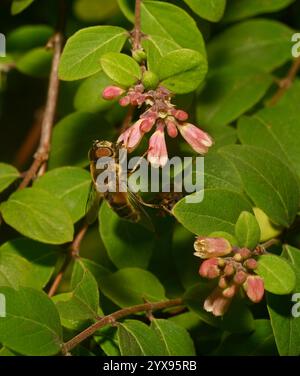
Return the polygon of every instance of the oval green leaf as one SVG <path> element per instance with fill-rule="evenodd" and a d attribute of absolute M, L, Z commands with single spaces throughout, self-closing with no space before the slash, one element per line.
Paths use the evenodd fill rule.
<path fill-rule="evenodd" d="M 250 213 L 246 212 L 242 212 L 239 217 L 235 227 L 235 232 L 236 238 L 240 247 L 245 247 L 250 249 L 254 249 L 259 243 L 261 234 L 259 225 L 254 215 Z"/>
<path fill-rule="evenodd" d="M 4 190 L 17 179 L 20 175 L 17 169 L 14 167 L 8 164 L 4 163 L 0 163 L 0 192 L 2 192 Z"/>

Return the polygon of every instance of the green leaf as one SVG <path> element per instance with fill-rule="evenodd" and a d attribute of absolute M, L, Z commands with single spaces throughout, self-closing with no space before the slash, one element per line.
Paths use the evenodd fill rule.
<path fill-rule="evenodd" d="M 101 57 L 100 62 L 102 68 L 106 75 L 112 80 L 118 84 L 125 87 L 129 87 L 133 85 L 142 78 L 142 74 L 141 69 L 137 62 L 134 59 L 127 55 L 119 53 L 109 52 Z"/>
<path fill-rule="evenodd" d="M 291 51 L 291 36 L 295 32 L 283 24 L 273 20 L 255 19 L 237 24 L 221 33 L 212 40 L 208 45 L 208 53 L 210 65 L 212 69 L 229 66 L 233 69 L 237 66 L 251 66 L 251 62 L 255 61 L 255 65 L 264 71 L 269 72 L 282 65 L 292 58 Z"/>
<path fill-rule="evenodd" d="M 173 209 L 173 213 L 178 221 L 191 232 L 200 235 L 208 235 L 214 231 L 224 231 L 234 235 L 235 224 L 239 216 L 242 211 L 251 211 L 251 205 L 242 195 L 236 192 L 224 189 L 206 189 L 204 192 L 204 198 L 202 202 L 194 203 L 186 202 L 185 198 L 178 202 Z"/>
<path fill-rule="evenodd" d="M 279 354 L 283 356 L 296 356 L 300 355 L 300 324 L 299 317 L 292 315 L 293 305 L 297 305 L 297 300 L 293 299 L 290 295 L 286 296 L 276 296 L 271 294 L 267 294 L 268 309 L 275 338 L 275 339 Z M 296 285 L 293 291 L 297 294 L 300 290 L 300 250 L 290 246 L 286 245 L 282 254 L 291 264 L 296 274 Z"/>
<path fill-rule="evenodd" d="M 43 244 L 24 238 L 18 238 L 5 243 L 0 248 L 0 286 L 10 286 L 18 289 L 19 285 L 40 289 L 44 288 L 50 279 L 52 275 L 58 255 L 58 251 L 56 247 Z"/>
<path fill-rule="evenodd" d="M 112 261 L 118 268 L 131 267 L 147 268 L 152 254 L 155 240 L 152 233 L 140 225 L 131 222 L 120 218 L 108 205 L 107 203 L 102 203 L 99 215 L 99 229 L 102 240 L 107 250 L 109 256 Z"/>
<path fill-rule="evenodd" d="M 8 164 L 4 163 L 0 163 L 0 192 L 2 192 L 4 190 L 17 179 L 20 175 L 17 169 L 14 167 Z"/>
<path fill-rule="evenodd" d="M 56 304 L 59 311 L 64 320 L 75 320 L 97 319 L 98 315 L 99 301 L 99 295 L 97 282 L 91 273 L 81 260 L 76 260 L 72 276 L 72 282 L 71 282 L 73 291 L 70 295 L 68 300 L 64 301 L 58 301 Z"/>
<path fill-rule="evenodd" d="M 54 304 L 51 300 L 45 293 L 28 288 L 21 288 L 18 290 L 8 287 L 0 287 L 0 293 L 5 295 L 6 303 L 6 317 L 0 318 L 0 342 L 5 346 L 24 355 L 33 355 L 37 356 L 46 355 L 55 355 L 60 351 L 62 343 L 62 334 L 59 316 Z"/>
<path fill-rule="evenodd" d="M 155 319 L 151 321 L 151 327 L 158 336 L 162 345 L 164 349 L 164 355 L 171 356 L 196 356 L 193 342 L 187 330 L 176 324 L 168 320 L 160 319 Z"/>
<path fill-rule="evenodd" d="M 13 0 L 13 1 L 11 5 L 11 13 L 12 15 L 16 15 L 22 12 L 32 4 L 34 0 Z"/>
<path fill-rule="evenodd" d="M 89 195 L 91 183 L 91 178 L 89 172 L 80 168 L 74 167 L 62 167 L 49 171 L 43 176 L 37 179 L 34 184 L 34 187 L 47 191 L 63 201 L 72 218 L 73 222 L 76 222 L 86 215 L 86 205 Z"/>
<path fill-rule="evenodd" d="M 8 201 L 4 202 L 0 207 L 3 218 L 5 222 L 25 236 L 43 243 L 56 244 L 62 244 L 72 240 L 74 231 L 70 215 L 61 201 L 46 191 L 35 188 L 26 188 L 11 195 Z"/>
<path fill-rule="evenodd" d="M 100 59 L 105 53 L 112 52 L 119 52 L 122 48 L 128 36 L 127 32 L 122 28 L 114 26 L 95 26 L 78 30 L 73 36 L 68 39 L 61 58 L 59 69 L 59 77 L 63 80 L 71 81 L 87 77 L 100 71 L 101 70 Z"/>
<path fill-rule="evenodd" d="M 164 354 L 164 349 L 156 333 L 152 330 L 145 324 L 136 320 L 127 320 L 123 324 L 118 325 L 118 333 L 117 333 L 120 350 L 122 356 L 156 356 Z"/>
<path fill-rule="evenodd" d="M 251 117 L 243 117 L 239 120 L 238 127 L 238 136 L 242 143 L 264 148 L 276 155 L 289 166 L 297 172 L 300 177 L 300 156 L 298 144 L 294 140 L 300 138 L 300 119 L 298 115 L 300 90 L 300 81 L 296 80 L 277 105 L 272 107 L 263 109 Z"/>
<path fill-rule="evenodd" d="M 161 84 L 173 92 L 179 94 L 187 93 L 195 90 L 203 80 L 207 72 L 207 62 L 205 56 L 193 50 L 187 49 L 181 49 L 170 52 L 162 57 L 159 63 L 158 75 L 161 81 Z"/>
<path fill-rule="evenodd" d="M 245 247 L 250 249 L 254 249 L 260 241 L 260 228 L 258 223 L 254 215 L 250 213 L 246 212 L 242 212 L 239 217 L 235 227 L 235 235 L 238 241 L 239 247 Z"/>
<path fill-rule="evenodd" d="M 54 32 L 52 28 L 46 25 L 27 25 L 14 29 L 7 37 L 7 47 L 9 52 L 14 53 L 19 53 L 31 50 L 37 47 L 44 47 Z"/>
<path fill-rule="evenodd" d="M 111 107 L 114 102 L 106 100 L 102 98 L 102 92 L 107 86 L 112 85 L 112 81 L 108 78 L 104 72 L 100 72 L 88 78 L 82 82 L 77 91 L 74 100 L 74 108 L 78 111 L 82 111 L 95 112 L 106 109 Z"/>
<path fill-rule="evenodd" d="M 235 298 L 232 302 L 227 312 L 224 316 L 220 317 L 213 316 L 211 313 L 205 311 L 203 307 L 205 299 L 211 294 L 215 287 L 215 282 L 204 283 L 200 283 L 189 288 L 184 295 L 184 300 L 190 310 L 199 316 L 201 320 L 208 324 L 233 333 L 240 333 L 251 332 L 254 328 L 254 321 L 251 312 L 243 300 L 239 298 Z"/>
<path fill-rule="evenodd" d="M 210 21 L 215 22 L 219 21 L 222 17 L 223 16 L 226 4 L 226 0 L 200 0 L 202 1 L 196 0 L 184 0 L 195 13 L 201 17 Z"/>
<path fill-rule="evenodd" d="M 202 35 L 198 29 L 194 20 L 183 10 L 175 5 L 159 1 L 143 1 L 142 6 L 142 31 L 149 36 L 150 40 L 164 51 L 166 45 L 170 48 L 171 44 L 174 50 L 185 48 L 196 50 L 204 56 L 206 56 L 205 47 Z M 172 50 L 169 49 L 166 53 Z"/>
<path fill-rule="evenodd" d="M 222 148 L 221 153 L 232 162 L 237 169 L 243 182 L 245 191 L 257 207 L 261 208 L 270 218 L 275 223 L 280 225 L 287 226 L 292 223 L 298 210 L 299 198 L 299 194 L 298 183 L 295 176 L 276 156 L 261 148 L 249 146 L 232 145 Z"/>
<path fill-rule="evenodd" d="M 111 1 L 103 0 L 76 0 L 74 6 L 74 12 L 77 18 L 86 22 L 93 23 L 101 21 L 105 21 L 106 19 L 111 17 L 115 15 L 118 11 L 117 0 L 109 0 Z"/>
<path fill-rule="evenodd" d="M 239 20 L 265 13 L 272 12 L 276 12 L 290 5 L 295 0 L 271 0 L 273 1 L 267 0 L 230 0 L 227 5 L 226 10 L 223 21 L 230 22 Z"/>
<path fill-rule="evenodd" d="M 249 335 L 234 334 L 227 336 L 215 353 L 212 355 L 227 356 L 263 356 L 278 355 L 271 326 L 269 320 L 260 319 L 255 321 L 255 331 Z"/>
<path fill-rule="evenodd" d="M 216 126 L 225 125 L 235 120 L 242 114 L 251 108 L 258 102 L 259 102 L 273 82 L 271 75 L 262 71 L 258 68 L 252 67 L 235 67 L 233 70 L 231 66 L 216 70 L 209 76 L 205 87 L 199 95 L 197 109 L 197 119 L 199 123 L 209 126 Z"/>
<path fill-rule="evenodd" d="M 127 19 L 133 23 L 134 21 L 134 3 L 130 0 L 117 0 L 120 9 Z"/>
<path fill-rule="evenodd" d="M 295 286 L 296 282 L 296 278 L 295 273 L 293 269 L 287 261 L 281 257 L 271 254 L 263 255 L 259 257 L 257 270 L 256 268 L 255 271 L 258 275 L 262 277 L 264 281 L 265 289 L 270 292 L 279 295 L 283 295 L 288 294 L 292 292 Z"/>
<path fill-rule="evenodd" d="M 150 301 L 159 301 L 165 299 L 165 295 L 164 288 L 156 277 L 148 271 L 136 268 L 124 268 L 102 279 L 102 286 L 101 291 L 111 300 L 120 307 L 125 307 L 143 303 L 145 300 Z"/>
<path fill-rule="evenodd" d="M 260 208 L 254 207 L 253 209 L 255 217 L 259 224 L 261 235 L 260 242 L 264 242 L 270 239 L 278 237 L 283 231 L 285 227 L 276 225 L 272 222 L 271 222 L 269 218 Z"/>
<path fill-rule="evenodd" d="M 42 47 L 40 48 L 36 48 L 30 51 L 25 54 L 18 60 L 16 64 L 16 68 L 21 72 L 27 75 L 35 77 L 48 77 L 50 70 L 52 61 L 53 53 L 51 50 L 47 50 Z"/>
<path fill-rule="evenodd" d="M 113 134 L 113 130 L 103 118 L 103 114 L 93 114 L 85 112 L 76 112 L 67 116 L 58 122 L 55 127 L 53 132 L 51 153 L 49 161 L 49 168 L 52 169 L 56 167 L 66 166 L 70 165 L 82 167 L 87 166 L 89 162 L 88 157 L 88 152 L 92 145 L 92 141 L 96 139 L 111 139 Z"/>

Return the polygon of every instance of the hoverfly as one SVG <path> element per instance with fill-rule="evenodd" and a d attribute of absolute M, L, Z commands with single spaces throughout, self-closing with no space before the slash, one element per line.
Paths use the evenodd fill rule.
<path fill-rule="evenodd" d="M 131 192 L 127 184 L 126 192 L 120 192 L 118 180 L 121 174 L 121 167 L 119 157 L 120 151 L 125 149 L 122 145 L 108 141 L 103 141 L 95 140 L 89 152 L 90 168 L 92 179 L 91 194 L 87 206 L 87 220 L 89 224 L 96 220 L 101 200 L 104 199 L 115 213 L 120 217 L 135 223 L 141 222 L 140 223 L 149 229 L 153 230 L 153 226 L 151 220 L 148 215 L 144 210 L 142 206 L 144 204 L 137 194 Z M 97 167 L 97 163 L 100 158 L 110 158 L 114 162 L 108 166 L 108 170 L 114 173 L 117 180 L 116 183 L 116 191 L 114 192 L 107 191 L 103 192 L 97 181 L 97 177 L 105 170 Z"/>

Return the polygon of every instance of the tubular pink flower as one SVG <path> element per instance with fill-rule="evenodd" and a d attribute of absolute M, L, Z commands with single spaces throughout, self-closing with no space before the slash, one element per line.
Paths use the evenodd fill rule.
<path fill-rule="evenodd" d="M 116 99 L 117 98 L 122 95 L 125 91 L 125 90 L 117 86 L 107 86 L 103 91 L 102 95 L 103 99 L 110 100 Z"/>
<path fill-rule="evenodd" d="M 229 241 L 223 238 L 198 237 L 194 243 L 194 248 L 196 252 L 193 254 L 196 256 L 204 259 L 217 257 L 221 257 L 231 253 L 232 249 L 231 245 L 230 245 Z"/>
<path fill-rule="evenodd" d="M 144 134 L 141 130 L 140 128 L 142 120 L 140 119 L 133 125 L 122 133 L 119 137 L 117 141 L 118 143 L 122 142 L 125 147 L 127 148 L 128 152 L 132 152 L 139 144 Z"/>
<path fill-rule="evenodd" d="M 185 111 L 181 110 L 175 110 L 174 113 L 175 118 L 180 121 L 186 121 L 188 119 L 188 115 Z"/>
<path fill-rule="evenodd" d="M 178 135 L 177 124 L 174 120 L 168 119 L 166 121 L 167 131 L 168 135 L 172 138 L 174 138 Z"/>
<path fill-rule="evenodd" d="M 142 120 L 141 125 L 141 131 L 145 132 L 146 133 L 150 131 L 155 123 L 156 122 L 156 118 L 154 117 L 148 117 L 150 118 L 146 118 Z"/>
<path fill-rule="evenodd" d="M 166 164 L 168 160 L 168 154 L 165 139 L 164 130 L 164 126 L 161 124 L 159 124 L 156 131 L 154 132 L 150 138 L 149 142 L 148 157 L 147 155 L 148 160 L 154 168 L 164 167 Z"/>
<path fill-rule="evenodd" d="M 208 312 L 211 312 L 213 315 L 218 316 L 223 316 L 227 311 L 230 305 L 232 299 L 224 297 L 223 294 L 223 290 L 218 287 L 206 298 L 203 308 Z"/>
<path fill-rule="evenodd" d="M 246 281 L 243 286 L 244 290 L 245 290 L 248 297 L 252 302 L 257 303 L 261 301 L 264 295 L 264 282 L 262 278 L 258 276 L 248 276 L 247 280 Z"/>
<path fill-rule="evenodd" d="M 205 132 L 200 129 L 194 125 L 190 123 L 185 123 L 183 124 L 178 126 L 178 128 L 180 132 L 183 137 L 197 153 L 204 154 L 208 152 L 208 148 L 212 146 L 213 142 L 210 136 Z"/>
<path fill-rule="evenodd" d="M 220 270 L 218 266 L 218 259 L 216 258 L 212 258 L 204 261 L 202 263 L 199 270 L 199 274 L 203 277 L 206 278 L 213 279 L 219 276 L 220 274 Z"/>

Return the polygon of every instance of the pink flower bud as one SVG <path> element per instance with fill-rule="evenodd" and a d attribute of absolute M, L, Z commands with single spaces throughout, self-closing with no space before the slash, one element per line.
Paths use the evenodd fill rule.
<path fill-rule="evenodd" d="M 166 122 L 167 130 L 168 134 L 171 138 L 175 138 L 178 134 L 177 126 L 176 125 L 175 121 L 171 120 L 172 119 L 167 119 Z"/>
<path fill-rule="evenodd" d="M 199 274 L 203 277 L 206 278 L 213 279 L 219 276 L 220 274 L 220 270 L 218 267 L 218 259 L 216 258 L 212 258 L 204 261 L 202 263 L 199 270 Z"/>
<path fill-rule="evenodd" d="M 255 259 L 251 258 L 247 259 L 244 263 L 244 266 L 248 269 L 253 270 L 257 268 L 257 261 Z"/>
<path fill-rule="evenodd" d="M 247 277 L 247 273 L 243 272 L 245 271 L 239 270 L 235 275 L 233 280 L 234 280 L 235 283 L 239 285 L 243 284 L 246 281 Z"/>
<path fill-rule="evenodd" d="M 198 236 L 196 240 L 194 243 L 194 248 L 196 252 L 194 254 L 195 256 L 206 259 L 206 258 L 221 257 L 231 253 L 232 248 L 228 240 L 221 238 L 199 237 Z"/>
<path fill-rule="evenodd" d="M 102 95 L 103 99 L 110 100 L 116 99 L 117 98 L 122 95 L 125 91 L 125 90 L 117 86 L 107 86 L 103 91 Z"/>
<path fill-rule="evenodd" d="M 218 285 L 221 289 L 224 289 L 228 287 L 227 281 L 225 277 L 220 277 Z"/>
<path fill-rule="evenodd" d="M 224 269 L 224 274 L 227 276 L 231 276 L 235 273 L 235 269 L 233 265 L 231 263 L 227 263 L 227 264 Z"/>
<path fill-rule="evenodd" d="M 130 103 L 130 98 L 129 96 L 125 96 L 119 100 L 119 102 L 120 106 L 125 107 L 129 105 Z"/>
<path fill-rule="evenodd" d="M 127 148 L 128 152 L 132 152 L 139 144 L 144 134 L 140 129 L 140 127 L 142 120 L 138 120 L 136 123 L 126 130 L 121 134 L 117 141 L 119 143 L 124 143 L 122 144 Z"/>
<path fill-rule="evenodd" d="M 181 110 L 175 110 L 173 115 L 174 115 L 177 120 L 182 121 L 186 121 L 188 119 L 188 115 L 185 111 Z"/>
<path fill-rule="evenodd" d="M 208 152 L 209 147 L 211 147 L 213 143 L 213 142 L 210 136 L 206 133 L 194 125 L 189 123 L 185 123 L 181 125 L 180 124 L 178 128 L 180 132 L 183 137 L 197 153 L 204 154 Z"/>
<path fill-rule="evenodd" d="M 164 128 L 162 124 L 159 124 L 156 131 L 154 132 L 150 138 L 149 143 L 148 155 L 147 156 L 148 160 L 154 168 L 164 167 L 168 161 L 168 154 L 165 139 L 164 132 Z"/>
<path fill-rule="evenodd" d="M 250 257 L 251 255 L 251 251 L 249 249 L 245 248 L 241 248 L 239 251 L 239 253 L 242 257 L 244 260 Z"/>
<path fill-rule="evenodd" d="M 218 316 L 223 316 L 227 311 L 230 305 L 231 301 L 231 299 L 224 297 L 222 293 L 222 289 L 221 289 L 217 287 L 206 299 L 203 307 L 207 312 L 211 312 L 213 315 Z"/>
<path fill-rule="evenodd" d="M 156 122 L 156 118 L 154 117 L 148 117 L 150 118 L 143 119 L 141 123 L 141 131 L 145 132 L 145 133 L 150 131 L 155 123 Z"/>
<path fill-rule="evenodd" d="M 257 303 L 261 301 L 264 295 L 264 283 L 262 278 L 258 276 L 248 276 L 247 280 L 246 281 L 243 286 L 244 290 L 245 290 L 248 297 L 252 302 Z"/>
<path fill-rule="evenodd" d="M 234 284 L 230 285 L 232 286 L 225 288 L 227 289 L 224 289 L 222 293 L 224 297 L 229 298 L 233 298 L 238 291 L 238 286 Z"/>

